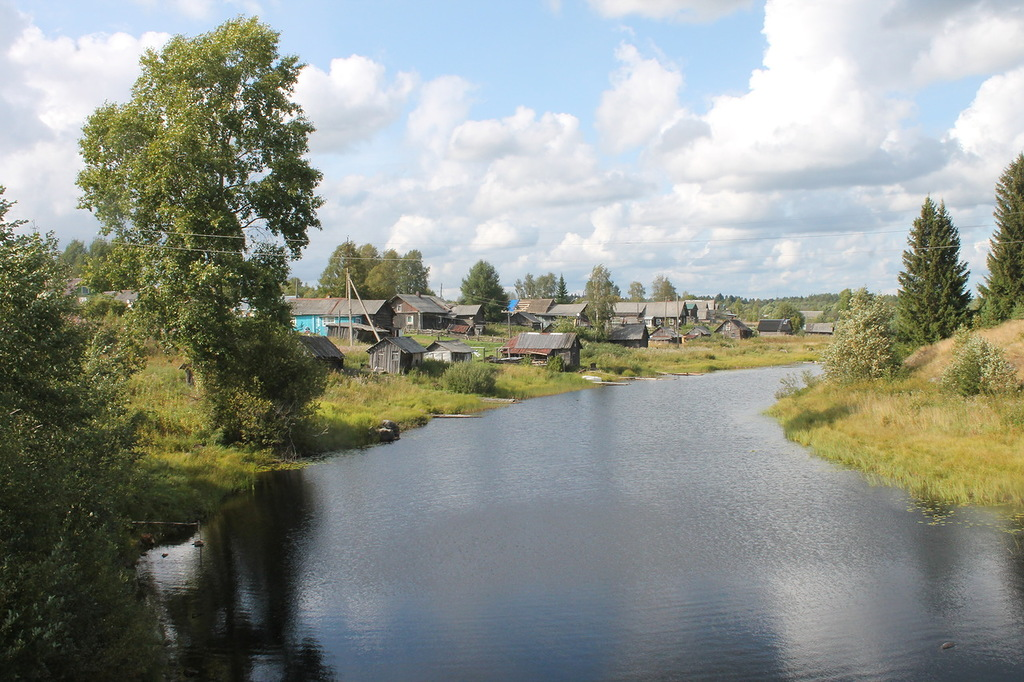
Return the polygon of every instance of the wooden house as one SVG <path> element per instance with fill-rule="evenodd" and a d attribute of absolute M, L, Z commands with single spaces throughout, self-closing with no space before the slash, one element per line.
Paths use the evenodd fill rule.
<path fill-rule="evenodd" d="M 576 333 L 549 333 L 523 332 L 510 341 L 508 345 L 500 350 L 505 357 L 529 357 L 545 361 L 557 355 L 563 358 L 566 368 L 574 368 L 579 366 L 581 345 Z"/>
<path fill-rule="evenodd" d="M 645 324 L 641 323 L 637 324 L 630 324 L 612 328 L 609 333 L 608 338 L 608 342 L 630 348 L 645 348 L 649 347 L 650 334 Z"/>
<path fill-rule="evenodd" d="M 792 322 L 788 319 L 761 319 L 758 323 L 757 331 L 759 335 L 766 336 L 773 336 L 792 335 L 793 331 Z"/>
<path fill-rule="evenodd" d="M 682 341 L 679 333 L 670 327 L 660 327 L 650 334 L 649 340 L 649 344 L 655 344 L 659 345 L 670 344 L 678 344 Z"/>
<path fill-rule="evenodd" d="M 611 322 L 613 324 L 627 325 L 641 323 L 645 321 L 646 302 L 621 301 L 614 304 Z"/>
<path fill-rule="evenodd" d="M 369 357 L 369 366 L 372 371 L 391 374 L 403 374 L 421 363 L 427 350 L 415 340 L 407 337 L 386 337 L 366 350 Z"/>
<path fill-rule="evenodd" d="M 710 337 L 712 333 L 708 327 L 701 325 L 697 325 L 685 333 L 682 337 L 684 341 L 688 341 L 705 337 Z"/>
<path fill-rule="evenodd" d="M 554 304 L 545 313 L 534 313 L 540 318 L 551 324 L 557 323 L 562 320 L 571 320 L 574 327 L 585 327 L 590 326 L 590 322 L 587 312 L 587 302 L 582 303 L 564 304 Z"/>
<path fill-rule="evenodd" d="M 389 301 L 394 312 L 393 319 L 393 327 L 397 330 L 445 330 L 449 328 L 453 319 L 451 311 L 442 300 L 434 296 L 415 294 L 398 294 Z"/>
<path fill-rule="evenodd" d="M 513 312 L 523 312 L 530 313 L 534 315 L 542 315 L 552 308 L 555 304 L 554 299 L 519 299 L 511 302 L 509 309 Z"/>
<path fill-rule="evenodd" d="M 730 319 L 721 323 L 714 331 L 714 333 L 721 334 L 729 338 L 740 339 L 752 338 L 754 331 L 744 323 L 737 319 Z"/>
<path fill-rule="evenodd" d="M 291 298 L 287 300 L 294 327 L 298 331 L 311 334 L 342 338 L 348 338 L 350 324 L 354 329 L 356 337 L 365 341 L 376 338 L 372 333 L 374 329 L 382 336 L 392 334 L 393 313 L 389 301 L 379 300 L 367 300 L 363 301 L 341 297 L 329 297 L 325 298 Z"/>
<path fill-rule="evenodd" d="M 456 340 L 439 340 L 434 342 L 426 348 L 426 352 L 425 359 L 432 359 L 450 363 L 461 362 L 466 362 L 472 360 L 474 355 L 473 349 L 462 341 Z"/>
<path fill-rule="evenodd" d="M 454 334 L 460 334 L 469 336 L 482 334 L 484 328 L 485 322 L 482 305 L 477 304 L 475 305 L 455 305 L 451 310 L 451 314 L 453 318 L 449 330 Z"/>
<path fill-rule="evenodd" d="M 336 371 L 340 371 L 344 369 L 344 354 L 326 336 L 300 334 L 298 338 L 303 346 L 314 358 L 322 363 L 332 370 Z"/>
<path fill-rule="evenodd" d="M 550 322 L 542 319 L 536 315 L 528 312 L 516 311 L 510 317 L 509 322 L 511 325 L 527 327 L 536 331 L 543 331 L 550 326 Z"/>
<path fill-rule="evenodd" d="M 644 315 L 644 322 L 650 327 L 672 326 L 678 329 L 681 325 L 686 323 L 686 303 L 683 301 L 664 301 L 660 302 L 651 302 L 646 304 Z"/>

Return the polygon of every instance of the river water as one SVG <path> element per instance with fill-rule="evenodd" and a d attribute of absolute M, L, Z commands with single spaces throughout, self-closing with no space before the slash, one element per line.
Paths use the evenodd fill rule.
<path fill-rule="evenodd" d="M 203 548 L 188 543 L 152 550 L 139 565 L 161 602 L 177 671 L 191 678 L 273 680 L 986 680 L 1024 679 L 1024 542 L 999 517 L 978 509 L 942 510 L 819 459 L 784 439 L 777 423 L 763 415 L 782 379 L 803 369 L 768 368 L 603 387 L 506 406 L 476 419 L 437 420 L 389 445 L 347 452 L 302 470 L 268 474 L 202 528 Z"/>

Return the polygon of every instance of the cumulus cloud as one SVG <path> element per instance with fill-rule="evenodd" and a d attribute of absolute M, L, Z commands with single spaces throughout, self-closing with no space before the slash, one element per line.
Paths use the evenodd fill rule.
<path fill-rule="evenodd" d="M 656 19 L 672 19 L 688 21 L 709 21 L 751 6 L 751 0 L 587 0 L 592 7 L 603 16 L 615 18 L 636 15 Z"/>
<path fill-rule="evenodd" d="M 403 111 L 416 83 L 415 77 L 408 73 L 399 73 L 389 84 L 384 66 L 363 56 L 353 55 L 347 58 L 333 59 L 327 72 L 313 66 L 306 66 L 299 76 L 294 96 L 317 127 L 312 143 L 317 152 L 335 152 L 344 151 L 361 142 L 365 142 L 374 134 L 394 122 Z"/>
<path fill-rule="evenodd" d="M 609 150 L 615 153 L 620 153 L 640 146 L 648 142 L 666 127 L 670 127 L 679 114 L 678 94 L 683 84 L 683 78 L 678 69 L 654 59 L 643 59 L 634 45 L 624 44 L 616 50 L 616 58 L 622 65 L 612 76 L 612 89 L 603 93 L 596 117 L 596 126 Z"/>

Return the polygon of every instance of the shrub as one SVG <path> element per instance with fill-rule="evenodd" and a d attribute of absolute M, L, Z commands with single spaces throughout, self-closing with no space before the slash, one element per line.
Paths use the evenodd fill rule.
<path fill-rule="evenodd" d="M 479 362 L 462 362 L 451 365 L 442 376 L 442 383 L 445 389 L 454 392 L 471 394 L 488 395 L 494 392 L 496 382 L 497 368 L 490 364 Z"/>
<path fill-rule="evenodd" d="M 547 369 L 554 373 L 560 373 L 565 371 L 565 361 L 562 355 L 552 355 L 547 362 Z"/>
<path fill-rule="evenodd" d="M 826 377 L 830 381 L 841 384 L 857 381 L 892 377 L 898 367 L 891 324 L 892 315 L 882 300 L 861 289 L 851 297 L 850 306 L 841 316 L 831 343 L 822 354 Z"/>
<path fill-rule="evenodd" d="M 1004 393 L 1017 390 L 1019 386 L 1015 366 L 1006 360 L 1001 349 L 984 339 L 971 333 L 964 327 L 956 333 L 954 344 L 953 358 L 941 377 L 942 386 L 947 390 L 963 396 Z"/>

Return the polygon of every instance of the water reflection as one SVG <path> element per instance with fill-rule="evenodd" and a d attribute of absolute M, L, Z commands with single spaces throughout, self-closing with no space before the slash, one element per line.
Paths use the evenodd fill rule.
<path fill-rule="evenodd" d="M 956 510 L 956 521 L 939 525 L 898 490 L 868 485 L 860 475 L 818 460 L 782 438 L 777 425 L 760 414 L 788 370 L 772 369 L 650 382 L 536 400 L 496 411 L 481 419 L 437 422 L 385 447 L 345 454 L 319 466 L 266 477 L 252 495 L 235 500 L 205 532 L 202 562 L 190 544 L 171 549 L 169 558 L 150 557 L 145 566 L 162 592 L 184 668 L 213 679 L 1003 679 L 1024 675 L 1024 556 L 1014 536 L 998 530 L 999 520 L 981 510 Z"/>

